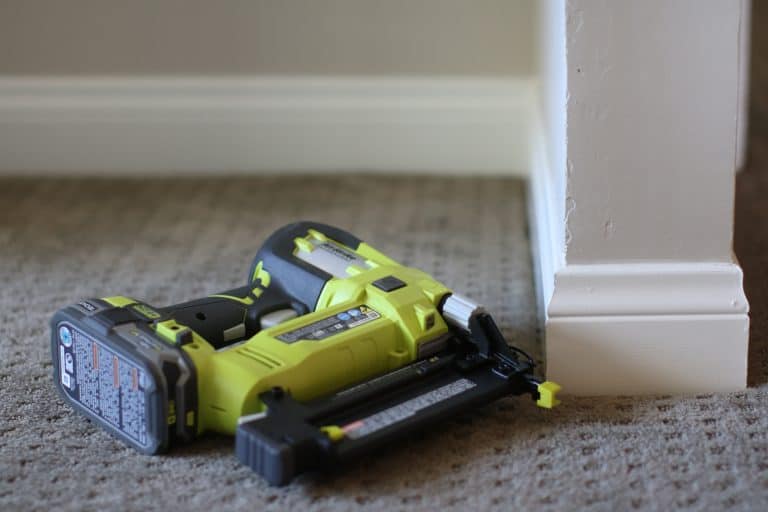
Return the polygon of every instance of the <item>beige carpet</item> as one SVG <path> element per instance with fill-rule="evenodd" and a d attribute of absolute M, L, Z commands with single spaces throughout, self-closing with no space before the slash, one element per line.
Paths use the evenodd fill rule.
<path fill-rule="evenodd" d="M 0 180 L 0 510 L 192 509 L 271 510 L 343 510 L 365 505 L 373 510 L 495 509 L 590 510 L 672 509 L 717 510 L 729 507 L 760 510 L 768 503 L 768 433 L 766 367 L 765 280 L 748 288 L 759 296 L 753 341 L 752 383 L 757 386 L 739 394 L 649 398 L 571 399 L 554 411 L 539 410 L 526 399 L 508 399 L 450 422 L 429 435 L 405 442 L 401 449 L 365 459 L 341 474 L 303 477 L 287 488 L 272 489 L 233 458 L 231 438 L 209 438 L 161 457 L 144 457 L 126 448 L 68 409 L 52 389 L 47 322 L 55 309 L 81 297 L 125 293 L 162 305 L 235 286 L 244 280 L 251 257 L 265 236 L 281 224 L 297 219 L 314 219 L 345 227 L 405 263 L 420 267 L 491 308 L 513 342 L 534 350 L 537 324 L 526 225 L 524 185 L 514 180 L 350 177 L 338 178 L 296 178 L 164 181 Z M 768 229 L 761 219 L 762 233 L 742 257 L 748 275 L 767 263 Z M 764 198 L 768 183 L 764 175 L 758 175 Z"/>

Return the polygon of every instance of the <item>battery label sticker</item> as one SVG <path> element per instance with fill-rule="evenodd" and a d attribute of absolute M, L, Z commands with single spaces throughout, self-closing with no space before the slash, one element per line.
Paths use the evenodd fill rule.
<path fill-rule="evenodd" d="M 103 420 L 121 431 L 129 437 L 143 446 L 148 445 L 147 426 L 147 376 L 142 369 L 107 348 L 101 343 L 68 324 L 61 324 L 58 329 L 59 341 L 61 382 L 69 396 Z"/>
<path fill-rule="evenodd" d="M 380 313 L 365 305 L 361 305 L 341 312 L 277 336 L 278 339 L 286 343 L 293 343 L 300 340 L 322 340 L 331 336 L 365 324 L 381 317 Z"/>
<path fill-rule="evenodd" d="M 347 437 L 351 439 L 357 439 L 385 428 L 417 414 L 420 411 L 435 404 L 455 396 L 475 387 L 475 383 L 467 379 L 462 378 L 384 410 L 362 419 L 348 424 L 342 427 Z"/>

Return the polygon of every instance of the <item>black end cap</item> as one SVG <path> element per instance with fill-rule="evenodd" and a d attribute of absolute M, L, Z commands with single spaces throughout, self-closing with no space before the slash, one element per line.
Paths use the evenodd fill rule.
<path fill-rule="evenodd" d="M 235 450 L 236 456 L 241 463 L 250 468 L 261 476 L 270 484 L 276 486 L 282 486 L 288 484 L 296 474 L 295 457 L 292 447 L 273 438 L 253 424 L 255 421 L 239 425 L 235 437 Z"/>

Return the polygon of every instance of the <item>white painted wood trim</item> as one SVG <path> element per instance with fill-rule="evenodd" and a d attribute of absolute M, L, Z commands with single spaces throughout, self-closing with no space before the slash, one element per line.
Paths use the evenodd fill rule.
<path fill-rule="evenodd" d="M 554 189 L 556 185 L 552 180 L 553 175 L 550 169 L 551 164 L 548 159 L 541 120 L 538 111 L 534 109 L 531 114 L 531 123 L 528 166 L 530 170 L 529 187 L 529 214 L 531 229 L 531 236 L 541 312 L 546 310 L 554 291 L 556 273 L 564 264 L 564 221 L 561 214 L 563 207 L 557 204 L 557 195 Z"/>
<path fill-rule="evenodd" d="M 560 383 L 568 393 L 584 395 L 679 393 L 732 391 L 746 387 L 749 316 L 748 305 L 742 289 L 742 272 L 737 264 L 715 263 L 671 263 L 567 265 L 555 274 L 555 290 L 547 311 L 546 330 L 547 377 Z"/>
<path fill-rule="evenodd" d="M 742 288 L 742 271 L 737 264 L 719 263 L 670 263 L 602 264 L 565 266 L 555 274 L 555 292 L 549 305 L 548 312 L 550 317 L 575 316 L 661 315 L 747 314 L 748 304 Z"/>
<path fill-rule="evenodd" d="M 314 77 L 204 78 L 10 78 L 0 78 L 0 173 L 136 173 L 193 174 L 213 171 L 235 173 L 261 172 L 392 171 L 450 173 L 523 174 L 527 171 L 527 138 L 533 79 L 528 77 L 493 79 L 442 78 L 438 79 Z"/>
<path fill-rule="evenodd" d="M 562 384 L 565 394 L 594 396 L 601 395 L 625 395 L 676 394 L 737 391 L 746 388 L 747 358 L 747 343 L 749 320 L 747 314 L 697 315 L 685 315 L 575 316 L 567 317 L 550 317 L 547 323 L 547 378 Z"/>

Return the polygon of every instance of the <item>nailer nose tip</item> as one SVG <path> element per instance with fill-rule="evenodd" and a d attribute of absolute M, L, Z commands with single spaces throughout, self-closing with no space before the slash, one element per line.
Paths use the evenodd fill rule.
<path fill-rule="evenodd" d="M 557 399 L 557 393 L 561 390 L 561 386 L 554 382 L 550 381 L 545 381 L 537 386 L 537 390 L 539 394 L 539 397 L 536 402 L 537 405 L 544 408 L 550 409 L 560 404 L 560 400 Z"/>

